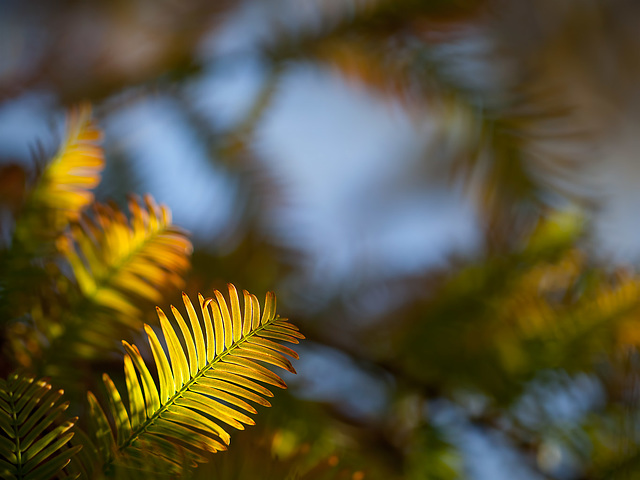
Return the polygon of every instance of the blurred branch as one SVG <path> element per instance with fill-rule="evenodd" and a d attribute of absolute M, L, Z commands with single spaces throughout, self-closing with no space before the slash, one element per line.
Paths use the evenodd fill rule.
<path fill-rule="evenodd" d="M 485 2 L 464 2 L 454 7 L 447 2 L 430 3 L 407 1 L 403 2 L 377 2 L 374 7 L 365 8 L 327 28 L 298 35 L 283 35 L 265 49 L 265 56 L 277 62 L 296 60 L 325 63 L 335 68 L 347 77 L 404 103 L 409 111 L 418 110 L 420 115 L 438 116 L 443 129 L 453 128 L 448 117 L 455 111 L 464 119 L 465 136 L 449 154 L 450 176 L 465 179 L 477 193 L 489 240 L 497 250 L 514 240 L 513 224 L 528 226 L 538 220 L 541 199 L 549 189 L 551 177 L 567 174 L 578 160 L 547 146 L 545 153 L 541 152 L 541 143 L 551 138 L 566 142 L 585 138 L 586 134 L 577 124 L 576 117 L 560 87 L 549 88 L 541 87 L 548 83 L 542 72 L 532 67 L 529 58 L 508 57 L 501 51 L 509 48 L 487 32 L 488 41 L 494 43 L 490 50 L 468 61 L 479 62 L 495 76 L 495 82 L 489 86 L 474 85 L 474 75 L 455 73 L 462 60 L 453 54 L 443 54 L 443 48 L 461 41 L 479 41 L 481 36 L 477 31 L 489 26 L 484 13 Z M 568 194 L 556 177 L 552 188 Z M 518 71 L 517 75 L 499 76 L 501 70 Z M 454 13 L 443 15 L 439 8 L 451 8 Z M 451 136 L 451 132 L 443 132 L 444 137 Z"/>
<path fill-rule="evenodd" d="M 118 3 L 102 2 L 62 9 L 55 8 L 47 2 L 38 2 L 38 6 L 31 4 L 29 13 L 20 11 L 22 21 L 34 29 L 40 28 L 44 38 L 39 46 L 45 51 L 28 59 L 33 65 L 0 79 L 0 103 L 29 90 L 53 90 L 63 104 L 68 105 L 83 100 L 97 101 L 117 93 L 125 88 L 167 78 L 180 79 L 201 69 L 202 57 L 198 50 L 204 38 L 238 2 L 223 0 L 214 2 L 198 1 L 185 4 L 169 2 L 153 7 L 153 15 L 146 18 L 138 18 L 148 10 L 135 11 L 137 2 L 128 6 Z M 32 13 L 36 11 L 47 18 L 45 28 L 40 25 L 41 19 Z M 69 61 L 70 55 L 79 55 L 82 61 Z M 94 25 L 88 29 L 84 25 Z"/>

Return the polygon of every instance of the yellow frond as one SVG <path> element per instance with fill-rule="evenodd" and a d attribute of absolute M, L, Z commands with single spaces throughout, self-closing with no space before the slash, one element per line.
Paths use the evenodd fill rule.
<path fill-rule="evenodd" d="M 191 244 L 185 232 L 171 223 L 171 214 L 167 207 L 157 205 L 151 196 L 146 196 L 143 202 L 132 196 L 129 202 L 131 221 L 116 206 L 97 204 L 92 208 L 93 216 L 83 215 L 79 222 L 73 224 L 69 235 L 61 237 L 58 242 L 58 247 L 68 261 L 76 280 L 81 295 L 71 306 L 71 318 L 59 336 L 64 336 L 66 342 L 72 336 L 81 343 L 95 347 L 113 347 L 113 337 L 122 327 L 141 328 L 140 302 L 160 302 L 166 291 L 182 287 L 184 274 L 190 265 Z M 94 348 L 86 348 L 80 352 L 85 356 L 93 356 L 98 350 Z"/>
<path fill-rule="evenodd" d="M 66 135 L 56 154 L 44 171 L 41 178 L 32 195 L 32 201 L 36 207 L 52 210 L 56 212 L 55 226 L 59 228 L 66 225 L 68 221 L 77 219 L 84 207 L 91 203 L 94 197 L 91 191 L 100 181 L 100 173 L 104 167 L 104 161 L 102 149 L 97 145 L 102 137 L 101 131 L 93 122 L 91 118 L 91 108 L 87 103 L 69 111 L 67 119 Z"/>
<path fill-rule="evenodd" d="M 20 215 L 17 219 L 11 242 L 11 253 L 3 266 L 14 287 L 10 295 L 15 306 L 11 306 L 19 317 L 22 313 L 22 304 L 39 302 L 38 295 L 26 295 L 44 287 L 47 280 L 45 271 L 55 268 L 51 260 L 55 250 L 55 242 L 68 226 L 70 222 L 79 218 L 83 209 L 94 199 L 90 190 L 98 184 L 104 164 L 102 149 L 97 145 L 102 133 L 91 121 L 91 110 L 87 104 L 70 111 L 67 120 L 66 133 L 58 152 L 44 168 L 39 177 L 28 193 Z M 43 263 L 48 263 L 46 269 L 42 268 Z"/>
<path fill-rule="evenodd" d="M 125 342 L 125 375 L 129 400 L 128 410 L 123 407 L 120 394 L 109 377 L 104 375 L 115 434 L 100 433 L 104 449 L 118 456 L 136 455 L 139 449 L 150 449 L 151 453 L 170 459 L 172 450 L 196 463 L 202 460 L 201 453 L 226 450 L 230 437 L 226 425 L 239 429 L 255 423 L 249 415 L 257 412 L 253 405 L 271 406 L 265 398 L 274 394 L 260 383 L 286 388 L 282 379 L 258 362 L 274 365 L 296 373 L 286 356 L 298 359 L 297 353 L 273 340 L 295 343 L 304 337 L 295 326 L 275 315 L 275 295 L 267 294 L 264 313 L 260 321 L 259 302 L 255 296 L 244 291 L 244 316 L 240 309 L 237 291 L 233 285 L 229 285 L 230 305 L 219 291 L 214 292 L 216 300 L 199 298 L 200 318 L 188 296 L 182 295 L 189 322 L 172 306 L 172 311 L 178 328 L 158 309 L 166 349 L 154 329 L 145 324 L 145 329 L 154 359 L 154 368 L 148 368 L 137 348 Z M 110 421 L 91 393 L 90 402 L 101 433 Z M 150 374 L 154 369 L 158 372 L 158 383 Z"/>

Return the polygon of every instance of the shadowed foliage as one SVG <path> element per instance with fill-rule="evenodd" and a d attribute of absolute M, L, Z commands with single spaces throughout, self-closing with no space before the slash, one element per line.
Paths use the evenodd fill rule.
<path fill-rule="evenodd" d="M 62 390 L 52 391 L 51 385 L 45 381 L 19 374 L 13 374 L 6 380 L 0 380 L 0 426 L 1 430 L 0 443 L 0 475 L 7 480 L 27 479 L 31 480 L 56 478 L 70 460 L 82 447 L 76 446 L 66 449 L 61 448 L 73 438 L 74 432 L 70 431 L 78 417 L 62 422 L 61 415 L 70 406 L 68 402 L 60 403 Z"/>

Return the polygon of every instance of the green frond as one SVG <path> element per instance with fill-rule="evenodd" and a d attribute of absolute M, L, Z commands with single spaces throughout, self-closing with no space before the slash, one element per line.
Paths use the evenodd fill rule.
<path fill-rule="evenodd" d="M 163 458 L 177 470 L 181 468 L 174 455 L 176 451 L 191 464 L 205 461 L 204 453 L 225 450 L 230 441 L 228 426 L 241 429 L 256 422 L 248 415 L 258 413 L 253 405 L 271 406 L 265 398 L 274 394 L 260 383 L 286 388 L 284 380 L 257 362 L 273 365 L 296 373 L 286 355 L 299 358 L 295 352 L 273 340 L 295 343 L 304 337 L 295 326 L 275 315 L 276 299 L 271 292 L 267 294 L 264 311 L 261 316 L 258 298 L 243 291 L 244 315 L 241 310 L 238 291 L 229 283 L 229 303 L 218 291 L 214 292 L 215 299 L 199 297 L 199 318 L 189 296 L 182 294 L 189 322 L 172 306 L 175 324 L 158 308 L 164 346 L 154 329 L 147 324 L 145 328 L 155 365 L 148 367 L 136 346 L 123 341 L 125 349 L 124 366 L 128 400 L 128 409 L 124 404 L 122 396 L 108 375 L 103 376 L 109 402 L 108 410 L 115 428 L 111 429 L 109 417 L 91 392 L 89 398 L 97 444 L 107 462 L 135 459 L 144 450 Z M 158 372 L 158 382 L 151 376 L 154 369 Z"/>
<path fill-rule="evenodd" d="M 34 378 L 13 374 L 6 380 L 0 378 L 0 477 L 7 480 L 20 479 L 31 480 L 52 478 L 59 474 L 77 452 L 82 448 L 78 445 L 68 448 L 64 448 L 75 434 L 70 431 L 75 422 L 75 418 L 61 422 L 61 417 L 69 403 L 61 403 L 62 390 L 52 391 L 51 385 L 44 380 L 35 380 Z"/>
<path fill-rule="evenodd" d="M 106 348 L 112 345 L 113 337 L 121 327 L 141 328 L 139 301 L 160 302 L 164 292 L 183 286 L 182 276 L 190 265 L 191 244 L 183 230 L 171 224 L 171 214 L 167 206 L 158 206 L 151 196 L 147 195 L 143 202 L 132 196 L 129 201 L 131 221 L 116 206 L 97 204 L 93 207 L 93 217 L 84 214 L 79 221 L 72 225 L 70 234 L 59 238 L 58 247 L 70 265 L 77 283 L 80 294 L 78 300 L 71 305 L 71 319 L 63 334 L 65 341 L 73 335 L 83 347 L 78 351 L 82 356 L 91 357 L 97 352 L 96 348 Z"/>

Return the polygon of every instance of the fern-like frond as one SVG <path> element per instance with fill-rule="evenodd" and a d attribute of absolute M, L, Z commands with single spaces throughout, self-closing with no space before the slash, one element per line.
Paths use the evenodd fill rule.
<path fill-rule="evenodd" d="M 52 258 L 55 254 L 55 241 L 72 220 L 79 218 L 81 212 L 93 199 L 92 189 L 99 182 L 104 163 L 102 149 L 97 145 L 102 133 L 91 121 L 91 109 L 87 104 L 69 111 L 66 133 L 58 152 L 42 171 L 36 183 L 31 187 L 15 225 L 10 251 L 0 259 L 0 308 L 3 319 L 18 318 L 28 313 L 24 307 L 40 304 L 40 290 L 48 290 L 48 279 L 43 264 L 47 264 L 46 270 L 50 272 Z"/>
<path fill-rule="evenodd" d="M 161 302 L 163 288 L 180 288 L 183 283 L 182 276 L 188 268 L 192 246 L 184 231 L 171 223 L 171 211 L 164 205 L 158 206 L 151 196 L 146 195 L 143 204 L 135 196 L 129 199 L 130 220 L 115 206 L 99 204 L 95 205 L 93 218 L 83 214 L 82 221 L 72 226 L 72 234 L 60 241 L 59 245 L 70 264 L 83 296 L 93 302 L 111 308 L 127 319 L 138 317 L 140 313 L 131 297 L 141 297 L 152 302 Z"/>
<path fill-rule="evenodd" d="M 115 206 L 96 204 L 93 209 L 93 216 L 83 215 L 79 222 L 73 224 L 69 235 L 59 238 L 58 247 L 70 264 L 80 292 L 79 298 L 72 303 L 69 325 L 65 325 L 65 336 L 75 335 L 85 347 L 79 351 L 85 356 L 92 356 L 96 350 L 85 346 L 109 347 L 119 327 L 141 328 L 139 301 L 160 302 L 164 292 L 180 288 L 183 284 L 182 276 L 190 265 L 191 244 L 185 232 L 171 223 L 171 214 L 167 206 L 158 206 L 150 195 L 146 195 L 143 202 L 132 196 L 129 201 L 131 220 Z"/>
<path fill-rule="evenodd" d="M 0 477 L 4 479 L 21 479 L 30 480 L 55 478 L 81 448 L 81 446 L 63 448 L 75 434 L 69 430 L 74 426 L 76 418 L 60 422 L 60 417 L 67 408 L 69 403 L 61 403 L 62 390 L 52 391 L 51 385 L 44 380 L 12 374 L 7 380 L 0 379 Z"/>
<path fill-rule="evenodd" d="M 100 180 L 100 173 L 104 167 L 103 150 L 95 144 L 102 138 L 101 131 L 95 126 L 91 119 L 91 109 L 89 105 L 85 104 L 70 112 L 67 122 L 67 136 L 43 176 L 37 193 L 41 195 L 42 203 L 65 212 L 70 219 L 77 218 L 80 210 L 93 201 L 93 195 L 89 190 L 97 186 Z"/>
<path fill-rule="evenodd" d="M 244 291 L 244 313 L 240 308 L 240 301 L 235 287 L 229 284 L 230 303 L 226 302 L 222 294 L 215 290 L 215 298 L 205 299 L 199 295 L 200 319 L 188 295 L 182 294 L 187 314 L 187 322 L 176 308 L 171 308 L 178 327 L 174 327 L 162 310 L 157 308 L 166 349 L 150 325 L 145 327 L 159 379 L 156 383 L 136 346 L 123 341 L 125 349 L 124 366 L 129 405 L 127 409 L 120 393 L 108 375 L 103 376 L 109 399 L 109 410 L 116 427 L 112 430 L 106 415 L 93 394 L 89 392 L 89 400 L 95 425 L 97 443 L 108 463 L 119 458 L 134 460 L 144 451 L 150 451 L 179 469 L 175 459 L 176 451 L 192 463 L 205 461 L 204 453 L 225 450 L 230 440 L 227 425 L 242 430 L 245 424 L 254 425 L 254 421 L 248 414 L 258 413 L 249 402 L 264 406 L 271 406 L 265 397 L 274 396 L 262 383 L 286 389 L 284 380 L 257 362 L 274 365 L 296 373 L 285 354 L 298 359 L 296 352 L 278 343 L 282 341 L 296 343 L 304 336 L 288 321 L 275 315 L 275 295 L 267 293 L 264 311 L 260 315 L 260 306 L 257 297 Z"/>
<path fill-rule="evenodd" d="M 78 445 L 82 447 L 65 468 L 65 472 L 72 478 L 96 480 L 105 480 L 109 478 L 116 478 L 120 480 L 146 480 L 151 476 L 155 479 L 177 480 L 185 477 L 178 475 L 182 470 L 174 468 L 173 464 L 168 464 L 162 457 L 156 456 L 148 451 L 139 451 L 138 456 L 131 458 L 126 462 L 112 463 L 108 471 L 103 471 L 103 457 L 92 438 L 76 426 L 74 438 L 67 444 L 72 448 Z M 187 467 L 187 460 L 180 457 L 180 452 L 176 451 L 174 461 L 177 465 L 182 463 Z"/>
<path fill-rule="evenodd" d="M 58 230 L 65 226 L 71 220 L 77 219 L 84 207 L 91 203 L 94 197 L 91 191 L 100 181 L 100 174 L 104 167 L 103 150 L 97 145 L 102 136 L 101 130 L 91 120 L 91 108 L 87 103 L 69 111 L 67 120 L 66 135 L 59 148 L 58 152 L 44 170 L 39 181 L 30 196 L 30 208 L 34 210 L 34 216 L 38 215 L 42 216 L 44 211 L 50 212 L 54 215 L 53 222 L 53 227 Z"/>

